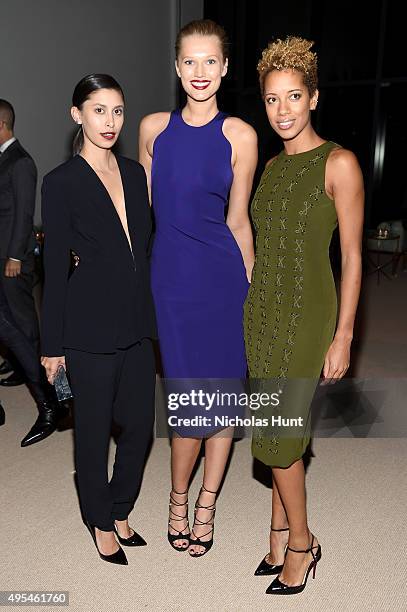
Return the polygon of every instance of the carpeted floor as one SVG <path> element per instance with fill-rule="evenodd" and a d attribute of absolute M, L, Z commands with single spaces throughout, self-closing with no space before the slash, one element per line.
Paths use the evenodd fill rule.
<path fill-rule="evenodd" d="M 316 580 L 309 579 L 306 590 L 301 595 L 280 598 L 264 595 L 271 578 L 253 577 L 253 571 L 266 552 L 270 514 L 270 491 L 254 477 L 248 439 L 236 442 L 229 470 L 217 507 L 214 548 L 202 559 L 192 559 L 171 549 L 166 539 L 166 531 L 169 487 L 169 446 L 165 439 L 156 440 L 148 461 L 140 497 L 130 522 L 147 539 L 148 547 L 128 550 L 129 567 L 115 567 L 102 562 L 80 517 L 74 483 L 71 428 L 57 433 L 39 444 L 21 450 L 19 442 L 35 419 L 35 407 L 25 387 L 0 391 L 6 414 L 6 425 L 0 428 L 2 511 L 0 515 L 1 551 L 1 590 L 62 590 L 70 592 L 70 609 L 74 612 L 181 611 L 188 610 L 238 612 L 267 610 L 317 612 L 405 612 L 407 608 L 406 508 L 407 504 L 406 439 L 315 439 L 307 479 L 310 526 L 318 536 L 322 547 L 322 559 L 317 569 Z M 371 276 L 365 284 L 359 329 L 363 329 L 363 339 L 356 343 L 354 372 L 359 376 L 405 376 L 407 333 L 405 324 L 406 274 L 390 282 L 383 280 L 378 288 Z M 191 488 L 191 507 L 195 500 L 202 474 L 202 464 Z"/>

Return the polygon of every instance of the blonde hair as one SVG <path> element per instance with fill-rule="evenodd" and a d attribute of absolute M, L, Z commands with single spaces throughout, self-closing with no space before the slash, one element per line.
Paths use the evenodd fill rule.
<path fill-rule="evenodd" d="M 310 96 L 314 94 L 318 86 L 317 69 L 317 54 L 311 51 L 314 42 L 297 36 L 288 36 L 284 40 L 278 39 L 268 44 L 267 48 L 263 50 L 261 59 L 258 63 L 257 68 L 259 75 L 260 86 L 262 95 L 264 94 L 264 84 L 267 74 L 273 70 L 294 70 L 302 73 L 304 84 L 308 88 Z"/>
<path fill-rule="evenodd" d="M 188 36 L 192 35 L 211 36 L 217 36 L 219 40 L 224 61 L 228 58 L 228 49 L 229 45 L 227 35 L 223 27 L 212 20 L 208 19 L 203 19 L 201 20 L 195 20 L 188 23 L 178 32 L 175 45 L 176 58 L 178 59 L 183 39 Z"/>

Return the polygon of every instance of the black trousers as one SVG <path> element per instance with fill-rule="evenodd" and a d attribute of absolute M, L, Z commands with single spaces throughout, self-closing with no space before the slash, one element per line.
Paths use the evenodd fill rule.
<path fill-rule="evenodd" d="M 1 258 L 0 263 L 0 272 L 4 290 L 10 310 L 18 327 L 30 342 L 38 355 L 39 353 L 39 325 L 33 295 L 35 258 L 33 252 L 22 262 L 21 273 L 16 277 L 4 277 L 4 271 L 6 260 Z"/>
<path fill-rule="evenodd" d="M 139 491 L 144 467 L 146 452 L 151 438 L 154 419 L 155 363 L 152 342 L 146 338 L 130 347 L 111 354 L 94 354 L 71 349 L 65 351 L 67 368 L 74 398 L 75 434 L 75 461 L 80 500 L 84 517 L 93 525 L 104 531 L 113 531 L 114 520 L 125 520 L 129 514 Z M 108 481 L 108 454 L 112 421 L 120 427 L 121 432 L 118 438 L 112 478 Z"/>
<path fill-rule="evenodd" d="M 40 360 L 35 343 L 29 340 L 20 328 L 14 318 L 5 294 L 3 277 L 0 278 L 0 342 L 13 353 L 13 358 L 17 360 L 19 368 L 22 368 L 29 382 L 39 383 L 43 380 L 42 369 L 40 364 Z"/>

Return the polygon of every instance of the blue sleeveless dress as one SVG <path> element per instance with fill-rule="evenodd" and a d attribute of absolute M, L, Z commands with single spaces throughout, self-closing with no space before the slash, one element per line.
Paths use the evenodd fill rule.
<path fill-rule="evenodd" d="M 156 226 L 151 265 L 152 285 L 164 373 L 166 378 L 244 378 L 247 374 L 243 330 L 243 306 L 249 285 L 240 249 L 225 221 L 225 208 L 233 178 L 231 163 L 232 147 L 221 130 L 226 114 L 220 112 L 208 123 L 200 127 L 191 126 L 184 122 L 180 110 L 172 111 L 168 127 L 155 139 L 152 164 L 152 200 Z"/>

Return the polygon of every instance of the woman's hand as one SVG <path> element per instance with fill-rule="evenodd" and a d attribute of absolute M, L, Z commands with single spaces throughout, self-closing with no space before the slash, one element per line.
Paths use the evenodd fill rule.
<path fill-rule="evenodd" d="M 66 370 L 65 356 L 53 357 L 46 357 L 42 356 L 41 359 L 41 365 L 45 368 L 48 381 L 51 384 L 53 384 L 55 376 L 60 365 L 62 365 Z"/>
<path fill-rule="evenodd" d="M 335 338 L 329 348 L 325 358 L 323 373 L 324 381 L 320 384 L 326 384 L 332 381 L 342 378 L 345 374 L 349 367 L 350 361 L 350 348 L 351 340 L 338 338 Z"/>

